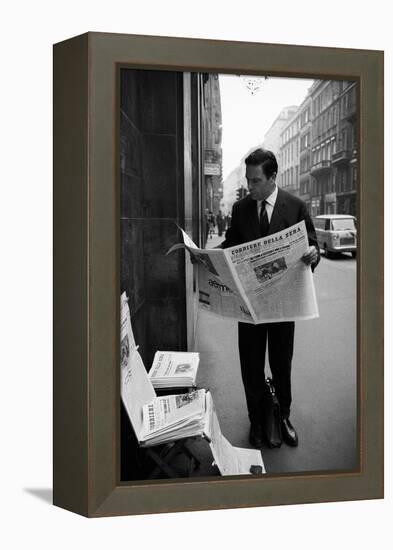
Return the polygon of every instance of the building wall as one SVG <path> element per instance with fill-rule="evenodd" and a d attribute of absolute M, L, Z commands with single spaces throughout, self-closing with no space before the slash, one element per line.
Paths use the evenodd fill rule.
<path fill-rule="evenodd" d="M 185 349 L 186 322 L 185 313 L 184 260 L 181 254 L 164 255 L 177 238 L 176 224 L 184 218 L 184 189 L 183 160 L 182 73 L 125 69 L 122 73 L 120 127 L 121 231 L 121 290 L 127 292 L 135 337 L 146 365 L 150 366 L 156 349 Z"/>
<path fill-rule="evenodd" d="M 121 292 L 126 291 L 128 295 L 132 326 L 145 366 L 149 371 L 155 351 L 159 349 L 187 350 L 187 335 L 184 256 L 180 252 L 165 256 L 169 247 L 177 241 L 177 229 L 175 224 L 184 222 L 183 106 L 182 73 L 123 69 L 121 73 L 120 124 L 120 235 L 121 241 L 120 262 Z M 121 480 L 144 479 L 151 466 L 137 442 L 126 413 L 122 407 L 121 412 Z"/>
<path fill-rule="evenodd" d="M 356 83 L 347 81 L 316 80 L 296 112 L 286 121 L 281 130 L 281 142 L 279 154 L 279 173 L 277 181 L 280 186 L 293 194 L 298 195 L 306 202 L 312 215 L 331 213 L 347 213 L 356 215 L 357 174 L 356 112 Z"/>
<path fill-rule="evenodd" d="M 297 106 L 290 106 L 284 108 L 280 113 L 273 123 L 269 129 L 265 134 L 263 142 L 263 148 L 273 151 L 277 155 L 281 145 L 281 132 L 283 127 L 292 116 L 297 110 Z"/>
<path fill-rule="evenodd" d="M 283 128 L 291 117 L 297 112 L 297 106 L 289 106 L 282 109 L 282 110 L 269 129 L 265 134 L 262 146 L 265 149 L 272 151 L 276 156 L 279 169 L 277 177 L 277 181 L 278 185 L 281 185 L 282 177 L 282 162 L 281 139 L 281 133 Z"/>
<path fill-rule="evenodd" d="M 342 213 L 356 214 L 357 176 L 357 132 L 356 109 L 356 84 L 349 82 L 343 82 L 340 88 L 340 94 L 338 99 L 339 105 L 339 115 L 337 145 L 336 151 L 333 155 L 332 162 L 335 167 L 336 179 L 335 186 L 336 196 L 337 212 Z"/>
<path fill-rule="evenodd" d="M 298 108 L 286 122 L 283 127 L 280 134 L 280 166 L 278 182 L 279 186 L 295 195 L 299 196 L 299 179 L 300 157 L 300 114 Z"/>
<path fill-rule="evenodd" d="M 299 137 L 300 141 L 299 166 L 299 196 L 306 204 L 309 210 L 310 208 L 310 202 L 311 180 L 310 171 L 312 159 L 311 143 L 312 137 L 312 101 L 310 96 L 308 95 L 299 107 L 300 119 L 300 133 Z"/>
<path fill-rule="evenodd" d="M 222 173 L 222 150 L 221 146 L 222 136 L 222 117 L 219 78 L 219 74 L 203 74 L 203 80 L 204 84 L 203 89 L 203 127 L 205 187 L 205 207 L 216 215 L 220 209 L 221 203 L 223 196 Z"/>
<path fill-rule="evenodd" d="M 311 193 L 311 211 L 312 215 L 336 212 L 335 178 L 335 171 L 331 161 L 337 145 L 337 132 L 339 116 L 338 107 L 339 81 L 316 81 L 311 90 L 312 106 L 312 153 L 311 174 L 312 178 Z"/>

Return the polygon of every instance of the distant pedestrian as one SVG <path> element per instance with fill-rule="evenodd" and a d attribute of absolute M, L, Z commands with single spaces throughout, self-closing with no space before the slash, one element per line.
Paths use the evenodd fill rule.
<path fill-rule="evenodd" d="M 221 237 L 225 229 L 225 219 L 220 209 L 216 217 L 217 228 L 218 232 L 218 236 Z"/>
<path fill-rule="evenodd" d="M 204 221 L 205 239 L 205 243 L 207 242 L 209 234 L 209 211 L 206 207 L 204 214 Z"/>
<path fill-rule="evenodd" d="M 209 210 L 208 217 L 208 235 L 209 235 L 211 239 L 215 231 L 215 218 L 212 211 Z"/>

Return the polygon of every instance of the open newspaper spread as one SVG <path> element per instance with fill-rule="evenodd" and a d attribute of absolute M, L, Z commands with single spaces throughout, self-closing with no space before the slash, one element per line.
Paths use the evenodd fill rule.
<path fill-rule="evenodd" d="M 198 352 L 184 352 L 156 351 L 152 366 L 148 374 L 148 376 L 152 383 L 154 388 L 168 388 L 191 387 L 195 386 L 196 377 L 200 359 Z"/>
<path fill-rule="evenodd" d="M 198 293 L 199 307 L 221 316 L 255 324 L 261 323 L 303 320 L 318 317 L 318 309 L 311 267 L 304 264 L 301 258 L 308 248 L 308 238 L 305 222 L 301 222 L 277 233 L 243 244 L 225 249 L 199 249 L 182 229 L 183 243 L 178 243 L 171 247 L 168 253 L 180 248 L 187 249 L 193 257 L 197 265 L 198 275 Z"/>

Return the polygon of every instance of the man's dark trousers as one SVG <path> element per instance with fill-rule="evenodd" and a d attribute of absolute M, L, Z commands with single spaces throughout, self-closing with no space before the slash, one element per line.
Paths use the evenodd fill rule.
<path fill-rule="evenodd" d="M 265 369 L 266 342 L 268 345 L 269 364 L 276 392 L 280 405 L 282 417 L 289 417 L 292 398 L 291 389 L 291 366 L 292 362 L 295 322 L 280 322 L 255 325 L 244 323 L 239 323 L 238 333 L 239 339 L 239 351 L 242 377 L 245 391 L 250 422 L 254 424 L 261 424 L 263 399 L 266 398 Z"/>

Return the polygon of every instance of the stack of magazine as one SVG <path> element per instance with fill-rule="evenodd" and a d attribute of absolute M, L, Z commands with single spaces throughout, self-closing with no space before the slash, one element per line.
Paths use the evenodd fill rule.
<path fill-rule="evenodd" d="M 156 351 L 153 363 L 148 375 L 153 387 L 157 389 L 168 388 L 186 388 L 195 387 L 195 383 L 199 364 L 199 353 L 195 352 L 186 352 Z"/>

